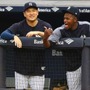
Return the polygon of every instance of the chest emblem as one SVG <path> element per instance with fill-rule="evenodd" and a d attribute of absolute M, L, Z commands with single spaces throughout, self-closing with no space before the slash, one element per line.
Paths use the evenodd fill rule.
<path fill-rule="evenodd" d="M 68 44 L 72 44 L 70 43 L 74 42 L 74 40 L 70 38 L 69 38 L 64 41 Z"/>

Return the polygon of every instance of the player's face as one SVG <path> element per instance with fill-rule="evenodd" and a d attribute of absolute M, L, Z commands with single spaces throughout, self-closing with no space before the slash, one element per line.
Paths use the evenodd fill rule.
<path fill-rule="evenodd" d="M 70 29 L 73 30 L 73 28 L 74 28 L 77 21 L 77 18 L 73 15 L 69 13 L 65 13 L 64 16 L 64 21 L 65 27 L 66 29 Z"/>
<path fill-rule="evenodd" d="M 28 21 L 32 21 L 31 22 L 36 20 L 38 16 L 38 10 L 34 8 L 29 8 L 24 12 L 24 16 Z"/>

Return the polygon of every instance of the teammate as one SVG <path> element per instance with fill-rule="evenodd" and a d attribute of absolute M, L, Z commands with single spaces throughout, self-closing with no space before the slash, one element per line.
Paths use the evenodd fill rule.
<path fill-rule="evenodd" d="M 75 38 L 75 37 L 77 38 L 82 37 L 80 38 L 90 37 L 90 23 L 86 21 L 78 21 L 80 15 L 79 10 L 79 9 L 73 6 L 68 7 L 66 10 L 62 10 L 62 11 L 64 15 L 64 25 L 63 25 L 60 27 L 56 28 L 53 32 L 53 34 L 51 30 L 46 29 L 44 35 L 43 42 L 45 46 L 45 47 L 50 48 L 48 47 L 52 47 L 57 44 L 58 44 L 59 39 L 62 38 Z M 66 75 L 67 77 L 67 82 L 69 89 L 70 90 L 81 90 L 81 51 L 79 50 L 74 50 L 76 51 L 73 50 L 74 55 L 72 56 L 75 57 L 79 57 L 77 58 L 71 58 L 69 57 L 73 54 L 71 52 L 73 51 L 71 50 L 68 51 L 69 58 L 66 59 L 67 69 Z"/>
<path fill-rule="evenodd" d="M 34 37 L 40 36 L 43 37 L 44 35 L 44 31 L 46 27 L 48 28 L 52 28 L 50 24 L 44 21 L 39 19 L 38 17 L 39 13 L 38 8 L 36 4 L 37 3 L 31 2 L 27 2 L 26 4 L 25 2 L 23 14 L 25 18 L 25 19 L 19 22 L 12 25 L 3 32 L 1 34 L 1 38 L 9 40 L 14 39 L 15 45 L 16 46 L 19 48 L 22 48 L 22 42 L 19 37 L 19 36 Z M 44 75 L 44 71 L 42 69 L 43 64 L 40 62 L 42 62 L 42 58 L 40 58 L 38 62 L 37 58 L 38 54 L 40 56 L 38 52 L 37 53 L 33 51 L 33 52 L 37 54 L 37 56 L 33 57 L 31 54 L 31 60 L 25 60 L 25 58 L 22 58 L 22 60 L 18 60 L 18 61 L 14 63 L 16 63 L 15 74 L 15 88 L 18 89 L 27 89 L 28 87 L 28 83 L 31 89 L 32 90 L 43 90 L 44 88 L 44 79 L 45 81 Z"/>

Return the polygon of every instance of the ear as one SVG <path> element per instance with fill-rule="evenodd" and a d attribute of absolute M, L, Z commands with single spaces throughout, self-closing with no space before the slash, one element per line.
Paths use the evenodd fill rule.
<path fill-rule="evenodd" d="M 23 16 L 26 17 L 25 12 L 23 12 Z"/>
<path fill-rule="evenodd" d="M 39 11 L 36 12 L 38 12 L 37 17 L 39 15 Z"/>
<path fill-rule="evenodd" d="M 74 16 L 74 21 L 77 22 L 78 20 L 76 16 Z"/>

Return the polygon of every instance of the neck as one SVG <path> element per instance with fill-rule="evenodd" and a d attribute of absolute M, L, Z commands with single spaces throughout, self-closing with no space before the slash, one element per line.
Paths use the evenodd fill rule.
<path fill-rule="evenodd" d="M 72 30 L 76 30 L 77 26 L 78 28 L 78 23 L 75 23 L 73 27 L 72 26 Z"/>
<path fill-rule="evenodd" d="M 38 21 L 38 20 L 31 21 L 27 20 L 26 19 L 27 24 L 32 27 L 35 27 L 37 25 Z"/>

